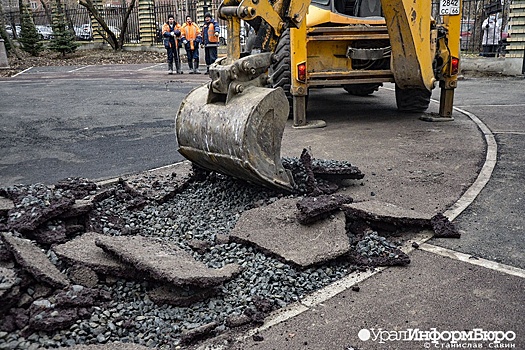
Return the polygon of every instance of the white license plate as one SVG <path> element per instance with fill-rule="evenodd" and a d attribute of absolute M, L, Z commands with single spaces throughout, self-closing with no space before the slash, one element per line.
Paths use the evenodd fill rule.
<path fill-rule="evenodd" d="M 460 11 L 460 0 L 440 0 L 440 15 L 459 15 Z"/>

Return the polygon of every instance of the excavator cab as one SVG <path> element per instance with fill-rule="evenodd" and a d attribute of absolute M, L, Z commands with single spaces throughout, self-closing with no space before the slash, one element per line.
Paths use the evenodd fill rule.
<path fill-rule="evenodd" d="M 333 0 L 333 10 L 338 13 L 350 16 L 361 17 L 382 17 L 381 0 Z M 318 0 L 313 0 L 311 4 L 316 4 L 320 6 L 326 6 L 327 3 L 330 4 L 330 1 Z"/>

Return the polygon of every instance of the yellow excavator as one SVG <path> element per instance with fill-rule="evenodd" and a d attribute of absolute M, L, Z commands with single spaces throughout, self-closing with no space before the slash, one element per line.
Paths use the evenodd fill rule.
<path fill-rule="evenodd" d="M 210 82 L 193 90 L 183 101 L 176 116 L 176 132 L 180 153 L 198 166 L 266 186 L 291 190 L 293 186 L 292 178 L 282 165 L 280 154 L 282 136 L 289 116 L 293 116 L 293 126 L 297 128 L 324 127 L 324 121 L 306 120 L 306 105 L 309 89 L 340 86 L 351 94 L 361 96 L 372 94 L 385 82 L 394 82 L 397 107 L 401 111 L 424 112 L 428 107 L 432 90 L 439 85 L 440 91 L 439 115 L 425 115 L 421 118 L 431 121 L 452 121 L 453 98 L 459 71 L 461 0 L 441 0 L 436 8 L 429 0 L 223 0 L 218 9 L 219 17 L 226 20 L 228 25 L 227 56 L 219 59 L 210 68 Z M 250 24 L 254 29 L 255 35 L 249 38 L 246 45 L 247 52 L 241 52 L 240 38 L 241 20 Z"/>

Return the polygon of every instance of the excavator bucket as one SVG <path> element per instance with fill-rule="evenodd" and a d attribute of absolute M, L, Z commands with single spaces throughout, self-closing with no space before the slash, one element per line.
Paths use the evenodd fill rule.
<path fill-rule="evenodd" d="M 247 85 L 240 91 L 230 94 L 227 99 L 211 102 L 210 93 L 210 85 L 206 84 L 193 90 L 183 101 L 176 116 L 176 132 L 180 153 L 198 166 L 242 179 L 268 187 L 276 187 L 288 190 L 293 188 L 291 177 L 283 167 L 280 156 L 281 141 L 288 116 L 289 107 L 287 99 L 283 90 Z"/>

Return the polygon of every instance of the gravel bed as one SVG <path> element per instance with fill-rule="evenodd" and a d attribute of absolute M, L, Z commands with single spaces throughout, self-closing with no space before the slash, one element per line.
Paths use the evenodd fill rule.
<path fill-rule="evenodd" d="M 227 330 L 228 319 L 237 315 L 266 314 L 270 311 L 301 300 L 306 295 L 344 277 L 357 269 L 362 269 L 342 259 L 304 269 L 284 263 L 249 246 L 237 243 L 224 243 L 217 239 L 217 235 L 227 235 L 234 226 L 243 211 L 256 207 L 266 205 L 284 197 L 301 195 L 305 190 L 303 183 L 306 176 L 300 171 L 297 159 L 286 159 L 285 163 L 289 169 L 294 167 L 294 176 L 298 186 L 296 195 L 262 189 L 231 178 L 213 173 L 204 180 L 190 183 L 181 193 L 161 204 L 151 201 L 138 208 L 129 206 L 125 196 L 119 196 L 119 191 L 124 192 L 120 184 L 114 185 L 114 194 L 96 203 L 90 215 L 89 225 L 97 231 L 109 235 L 131 235 L 138 234 L 162 239 L 178 245 L 211 268 L 219 268 L 229 263 L 237 263 L 244 269 L 238 276 L 220 286 L 218 295 L 186 307 L 154 304 L 148 297 L 147 291 L 159 286 L 152 282 L 123 280 L 108 277 L 96 287 L 111 294 L 111 301 L 94 308 L 90 318 L 79 320 L 70 328 L 52 333 L 38 332 L 23 338 L 20 331 L 9 333 L 0 331 L 0 349 L 26 349 L 66 347 L 78 344 L 101 344 L 114 341 L 137 343 L 148 347 L 171 349 L 180 343 L 182 332 L 215 322 L 219 325 L 214 331 L 219 332 Z M 376 256 L 398 246 L 373 232 L 356 244 L 357 251 L 364 256 Z M 193 251 L 189 242 L 196 239 L 208 242 L 211 247 L 203 251 Z M 48 254 L 51 261 L 65 272 L 67 267 L 49 249 Z"/>

